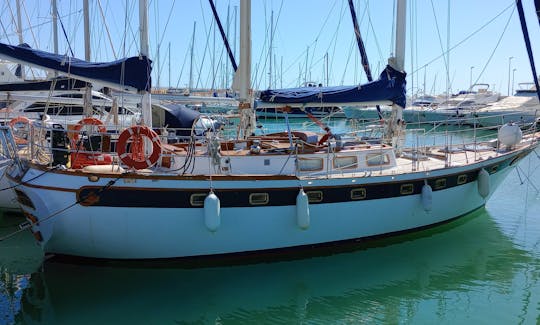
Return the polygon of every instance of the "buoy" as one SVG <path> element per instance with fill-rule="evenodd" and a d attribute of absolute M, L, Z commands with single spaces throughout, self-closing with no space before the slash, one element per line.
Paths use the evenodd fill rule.
<path fill-rule="evenodd" d="M 425 211 L 431 211 L 432 209 L 432 204 L 433 200 L 432 195 L 432 190 L 431 186 L 427 184 L 427 182 L 423 185 L 421 193 L 422 204 L 424 208 Z"/>
<path fill-rule="evenodd" d="M 308 228 L 310 225 L 309 202 L 308 197 L 305 192 L 301 188 L 296 199 L 297 224 L 300 228 L 304 230 Z"/>
<path fill-rule="evenodd" d="M 500 144 L 506 147 L 506 149 L 510 149 L 517 144 L 522 140 L 522 132 L 520 128 L 517 124 L 511 123 L 507 123 L 500 128 L 498 132 L 498 140 Z"/>
<path fill-rule="evenodd" d="M 211 191 L 207 196 L 204 201 L 204 211 L 205 225 L 209 231 L 214 232 L 219 228 L 221 219 L 220 218 L 220 201 L 218 197 Z"/>
<path fill-rule="evenodd" d="M 481 169 L 478 175 L 477 183 L 478 187 L 478 191 L 480 195 L 484 198 L 485 198 L 489 195 L 490 191 L 490 183 L 489 174 L 485 169 Z"/>

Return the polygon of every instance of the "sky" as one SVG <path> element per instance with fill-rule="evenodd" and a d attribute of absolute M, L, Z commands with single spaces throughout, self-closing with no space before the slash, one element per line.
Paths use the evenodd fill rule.
<path fill-rule="evenodd" d="M 407 5 L 407 19 L 405 69 L 408 74 L 408 95 L 419 93 L 440 94 L 448 89 L 453 93 L 468 88 L 475 83 L 489 84 L 490 89 L 506 95 L 519 87 L 519 83 L 532 82 L 532 76 L 514 0 L 408 0 Z M 347 0 L 252 0 L 252 84 L 255 89 L 298 87 L 308 81 L 332 86 L 364 83 L 368 80 L 362 69 Z M 221 88 L 229 87 L 232 79 L 232 69 L 213 18 L 208 0 L 149 0 L 149 18 L 150 56 L 153 61 L 153 87 L 174 87 Z M 91 61 L 112 61 L 121 57 L 137 55 L 139 51 L 138 0 L 90 0 Z M 393 52 L 394 0 L 354 0 L 357 16 L 373 74 L 378 75 Z M 50 0 L 20 0 L 23 40 L 35 48 L 53 52 L 52 22 Z M 57 0 L 61 24 L 59 28 L 59 52 L 84 59 L 83 0 Z M 231 46 L 238 48 L 239 31 L 236 23 L 239 15 L 239 0 L 214 0 L 224 28 L 228 32 Z M 16 0 L 6 0 L 0 5 L 1 19 L 0 41 L 18 45 Z M 535 13 L 533 0 L 523 0 L 535 58 L 540 58 L 540 30 Z M 193 43 L 193 61 L 190 55 Z M 237 62 L 240 54 L 235 50 Z"/>

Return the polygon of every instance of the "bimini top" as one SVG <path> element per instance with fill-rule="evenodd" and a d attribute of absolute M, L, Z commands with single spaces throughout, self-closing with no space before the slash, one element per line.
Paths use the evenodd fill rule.
<path fill-rule="evenodd" d="M 90 62 L 71 57 L 46 52 L 21 46 L 16 46 L 0 43 L 0 58 L 16 63 L 33 66 L 44 69 L 60 72 L 72 77 L 86 81 L 100 83 L 106 86 L 120 90 L 133 91 L 150 90 L 151 86 L 151 60 L 144 56 L 130 57 L 111 62 L 100 63 L 94 62 Z"/>
<path fill-rule="evenodd" d="M 327 104 L 343 104 L 348 103 L 352 104 L 357 103 L 357 104 L 389 101 L 405 108 L 406 98 L 406 73 L 397 71 L 388 65 L 380 75 L 379 79 L 362 85 L 348 86 L 322 87 L 306 87 L 294 88 L 271 90 L 271 89 L 260 92 L 260 100 L 265 102 L 279 104 L 304 104 L 308 105 Z"/>

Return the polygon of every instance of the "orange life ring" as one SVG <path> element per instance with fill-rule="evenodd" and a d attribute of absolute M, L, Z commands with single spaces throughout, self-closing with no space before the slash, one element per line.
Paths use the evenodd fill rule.
<path fill-rule="evenodd" d="M 132 127 L 125 129 L 119 136 L 116 148 L 117 153 L 121 161 L 128 166 L 138 170 L 148 168 L 157 162 L 161 154 L 162 148 L 160 139 L 156 132 L 146 126 L 132 126 Z M 152 141 L 152 153 L 147 157 L 144 152 L 144 141 L 143 137 L 146 137 Z M 131 140 L 130 152 L 127 152 L 127 145 L 129 140 Z"/>
<path fill-rule="evenodd" d="M 99 132 L 102 133 L 106 133 L 107 131 L 106 127 L 104 126 L 102 121 L 96 118 L 90 117 L 86 117 L 79 121 L 74 125 L 73 130 L 74 133 L 72 139 L 75 144 L 79 139 L 79 132 L 82 128 L 83 126 L 88 125 L 93 125 L 97 126 Z"/>
<path fill-rule="evenodd" d="M 12 128 L 16 125 L 14 124 L 20 123 L 29 125 L 31 120 L 26 117 L 22 116 L 18 116 L 10 120 L 9 124 Z"/>
<path fill-rule="evenodd" d="M 13 130 L 15 126 L 17 124 L 25 124 L 27 128 L 28 127 L 30 126 L 31 122 L 27 117 L 23 116 L 18 116 L 10 120 L 9 125 Z M 16 135 L 14 135 L 14 139 L 16 144 L 20 145 L 21 144 L 27 144 L 28 142 L 26 139 Z"/>

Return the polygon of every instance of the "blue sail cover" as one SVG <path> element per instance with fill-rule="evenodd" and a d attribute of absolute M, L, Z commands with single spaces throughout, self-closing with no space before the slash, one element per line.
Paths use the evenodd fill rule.
<path fill-rule="evenodd" d="M 406 73 L 397 71 L 388 65 L 380 75 L 379 79 L 362 85 L 352 86 L 318 87 L 305 87 L 271 90 L 271 89 L 260 92 L 260 100 L 264 102 L 279 104 L 300 104 L 333 103 L 337 104 L 385 101 L 390 101 L 402 107 L 405 107 L 406 101 Z"/>
<path fill-rule="evenodd" d="M 79 77 L 83 80 L 92 82 L 93 81 L 116 85 L 118 89 L 133 88 L 139 91 L 144 90 L 150 91 L 151 86 L 151 81 L 150 77 L 151 69 L 151 60 L 146 57 L 130 57 L 111 62 L 99 63 L 86 61 L 63 55 L 59 55 L 25 47 L 9 45 L 0 42 L 0 57 L 16 63 L 27 64 L 64 73 L 75 78 Z"/>

